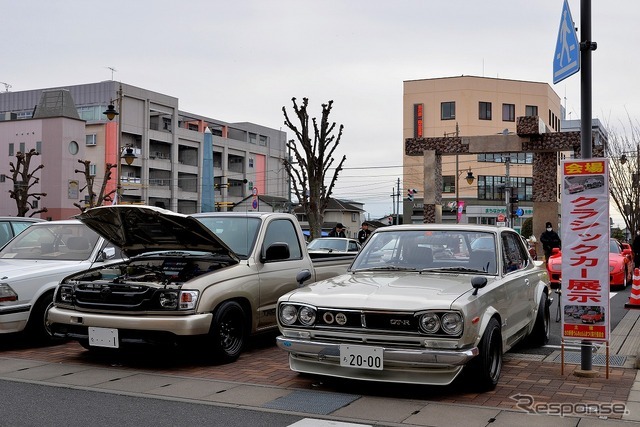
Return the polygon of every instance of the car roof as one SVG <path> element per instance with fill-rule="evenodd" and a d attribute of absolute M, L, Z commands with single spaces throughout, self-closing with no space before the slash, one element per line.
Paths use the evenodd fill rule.
<path fill-rule="evenodd" d="M 31 222 L 45 222 L 46 220 L 38 218 L 25 217 L 9 216 L 0 216 L 0 221 L 10 221 Z"/>

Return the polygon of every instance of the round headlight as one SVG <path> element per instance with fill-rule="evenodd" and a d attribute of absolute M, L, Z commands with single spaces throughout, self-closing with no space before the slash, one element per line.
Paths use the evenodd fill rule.
<path fill-rule="evenodd" d="M 280 310 L 280 320 L 282 324 L 287 325 L 291 325 L 295 323 L 297 319 L 298 315 L 296 306 L 291 305 L 283 305 Z"/>
<path fill-rule="evenodd" d="M 436 313 L 426 313 L 421 316 L 419 322 L 420 328 L 423 332 L 432 334 L 438 332 L 440 325 L 440 320 Z"/>
<path fill-rule="evenodd" d="M 310 326 L 314 324 L 315 322 L 316 316 L 316 312 L 313 308 L 305 306 L 301 308 L 298 315 L 300 323 L 305 326 Z"/>
<path fill-rule="evenodd" d="M 450 335 L 458 335 L 462 332 L 463 326 L 462 316 L 458 313 L 445 313 L 442 317 L 441 321 L 442 323 L 442 328 L 444 332 Z"/>

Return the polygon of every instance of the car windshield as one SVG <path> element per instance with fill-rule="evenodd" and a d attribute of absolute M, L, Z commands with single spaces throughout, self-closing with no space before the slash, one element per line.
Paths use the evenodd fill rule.
<path fill-rule="evenodd" d="M 98 235 L 84 224 L 58 224 L 54 222 L 44 224 L 39 223 L 29 227 L 9 242 L 0 252 L 0 259 L 19 259 L 42 260 L 51 259 L 73 261 L 82 261 L 89 258 L 98 240 Z"/>
<path fill-rule="evenodd" d="M 249 254 L 253 251 L 261 221 L 259 218 L 244 217 L 198 216 L 195 218 L 202 223 L 214 233 L 218 237 L 241 259 L 247 259 Z"/>
<path fill-rule="evenodd" d="M 308 250 L 315 250 L 338 251 L 347 251 L 347 240 L 342 239 L 330 238 L 319 238 L 311 241 L 308 245 Z"/>
<path fill-rule="evenodd" d="M 494 233 L 456 230 L 423 230 L 398 229 L 374 233 L 354 262 L 351 271 L 380 270 L 388 270 L 392 271 L 405 270 L 422 272 L 430 271 L 497 274 L 497 259 L 495 253 L 495 237 Z M 475 246 L 472 243 L 479 241 Z"/>

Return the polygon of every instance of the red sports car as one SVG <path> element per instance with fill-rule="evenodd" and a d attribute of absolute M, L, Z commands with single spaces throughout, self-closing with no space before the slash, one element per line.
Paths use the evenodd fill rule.
<path fill-rule="evenodd" d="M 618 287 L 624 288 L 632 282 L 634 266 L 633 263 L 633 252 L 629 249 L 623 249 L 620 243 L 614 239 L 610 239 L 609 252 L 609 282 L 611 288 Z M 561 252 L 558 248 L 552 250 L 552 255 L 548 258 L 547 267 L 551 289 L 556 289 L 560 288 L 561 280 L 561 269 L 562 261 Z"/>
<path fill-rule="evenodd" d="M 588 312 L 584 313 L 581 317 L 582 324 L 583 323 L 595 323 L 603 320 L 603 315 L 600 313 L 594 310 L 589 310 Z"/>

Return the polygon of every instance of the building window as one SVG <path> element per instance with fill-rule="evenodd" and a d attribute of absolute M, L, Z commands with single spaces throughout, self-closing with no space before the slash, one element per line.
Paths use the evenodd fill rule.
<path fill-rule="evenodd" d="M 95 134 L 88 134 L 90 135 L 86 135 L 86 145 L 89 146 L 95 146 L 96 144 L 96 139 L 97 135 Z"/>
<path fill-rule="evenodd" d="M 37 141 L 36 144 L 36 150 L 38 153 L 42 153 L 42 143 L 41 141 Z"/>
<path fill-rule="evenodd" d="M 19 151 L 23 153 L 26 153 L 26 149 L 25 145 L 27 145 L 23 142 L 19 143 L 20 150 Z"/>
<path fill-rule="evenodd" d="M 504 201 L 504 194 L 505 176 L 478 176 L 478 199 L 485 200 L 489 200 Z M 531 201 L 533 193 L 533 177 L 510 177 L 509 180 L 508 185 L 512 188 L 513 194 L 517 194 L 520 201 Z"/>
<path fill-rule="evenodd" d="M 491 114 L 491 110 L 492 104 L 489 102 L 479 102 L 479 119 L 482 120 L 490 120 L 492 119 Z"/>
<path fill-rule="evenodd" d="M 253 158 L 249 158 L 248 160 L 248 164 L 249 168 L 253 168 L 254 166 L 254 160 Z"/>
<path fill-rule="evenodd" d="M 267 146 L 268 140 L 267 136 L 261 135 L 260 134 L 259 141 L 259 145 L 263 146 Z"/>
<path fill-rule="evenodd" d="M 517 153 L 497 153 L 477 154 L 477 161 L 481 162 L 504 163 L 506 158 L 509 157 L 510 163 L 515 164 L 533 164 L 533 153 L 527 152 L 519 152 Z"/>
<path fill-rule="evenodd" d="M 525 108 L 525 116 L 538 116 L 538 107 L 536 106 L 527 105 Z"/>
<path fill-rule="evenodd" d="M 443 181 L 442 193 L 454 193 L 455 191 L 455 176 L 451 175 L 453 176 L 443 176 Z"/>
<path fill-rule="evenodd" d="M 455 119 L 455 102 L 451 101 L 449 102 L 442 102 L 441 105 L 441 120 L 450 120 Z"/>
<path fill-rule="evenodd" d="M 8 155 L 10 156 L 14 156 L 14 143 L 9 143 L 9 151 Z"/>
<path fill-rule="evenodd" d="M 423 138 L 423 116 L 424 104 L 414 104 L 414 138 Z"/>
<path fill-rule="evenodd" d="M 91 176 L 95 176 L 96 174 L 96 164 L 90 164 L 89 167 L 89 175 Z"/>
<path fill-rule="evenodd" d="M 257 135 L 254 133 L 249 133 L 249 142 L 253 144 L 256 144 L 257 142 Z"/>
<path fill-rule="evenodd" d="M 172 122 L 170 118 L 166 118 L 164 117 L 162 118 L 163 124 L 163 129 L 171 132 Z"/>
<path fill-rule="evenodd" d="M 515 105 L 513 104 L 503 104 L 502 107 L 502 120 L 505 121 L 514 122 L 515 120 Z"/>

